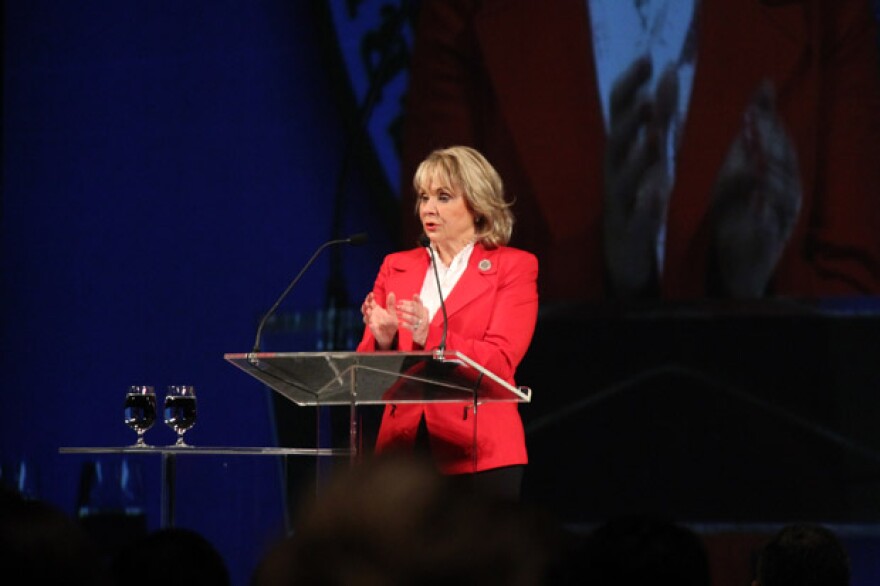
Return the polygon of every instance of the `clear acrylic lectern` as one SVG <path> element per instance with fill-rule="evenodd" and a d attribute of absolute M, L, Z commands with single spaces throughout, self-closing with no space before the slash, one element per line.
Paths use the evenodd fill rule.
<path fill-rule="evenodd" d="M 460 352 L 449 350 L 444 352 L 329 352 L 225 354 L 224 358 L 296 404 L 302 406 L 348 406 L 351 410 L 349 435 L 350 449 L 355 455 L 358 444 L 358 435 L 356 409 L 358 405 L 401 403 L 459 403 L 476 405 L 491 402 L 530 402 L 531 389 L 512 385 Z"/>

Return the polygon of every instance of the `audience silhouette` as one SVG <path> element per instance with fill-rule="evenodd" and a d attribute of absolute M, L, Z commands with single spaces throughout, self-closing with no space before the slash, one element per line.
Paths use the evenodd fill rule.
<path fill-rule="evenodd" d="M 29 500 L 3 486 L 0 490 L 0 574 L 3 584 L 8 586 L 44 584 L 64 584 L 72 586 L 102 586 L 111 584 L 110 577 L 99 551 L 82 528 L 70 517 L 50 504 L 37 500 Z"/>
<path fill-rule="evenodd" d="M 848 555 L 843 545 L 832 531 L 820 525 L 804 523 L 788 525 L 780 530 L 764 547 L 759 556 L 756 579 L 752 586 L 848 586 L 850 582 L 850 564 Z"/>
<path fill-rule="evenodd" d="M 230 578 L 226 565 L 220 554 L 207 539 L 195 531 L 179 528 L 167 528 L 153 532 L 130 544 L 115 555 L 111 563 L 111 572 L 119 586 L 152 586 L 158 584 L 166 586 L 229 586 Z"/>
<path fill-rule="evenodd" d="M 647 584 L 654 586 L 709 586 L 710 580 L 708 556 L 701 537 L 691 530 L 668 520 L 647 515 L 618 516 L 601 525 L 592 532 L 587 541 L 584 563 L 584 584 L 612 584 L 616 586 L 643 586 Z"/>
<path fill-rule="evenodd" d="M 550 519 L 521 505 L 465 489 L 441 475 L 425 460 L 396 455 L 379 458 L 360 464 L 334 478 L 318 497 L 303 504 L 293 535 L 280 543 L 268 553 L 253 577 L 253 586 L 277 586 L 293 584 L 381 584 L 536 585 L 549 583 L 560 561 L 558 552 L 564 551 L 564 535 Z"/>

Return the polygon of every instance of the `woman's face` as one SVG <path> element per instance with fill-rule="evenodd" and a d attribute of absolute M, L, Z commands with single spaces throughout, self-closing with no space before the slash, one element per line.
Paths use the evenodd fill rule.
<path fill-rule="evenodd" d="M 475 234 L 475 223 L 473 214 L 468 207 L 463 193 L 440 179 L 435 172 L 431 177 L 429 182 L 419 193 L 419 216 L 425 233 L 435 245 L 440 246 L 452 245 L 455 249 L 462 247 L 472 240 Z"/>

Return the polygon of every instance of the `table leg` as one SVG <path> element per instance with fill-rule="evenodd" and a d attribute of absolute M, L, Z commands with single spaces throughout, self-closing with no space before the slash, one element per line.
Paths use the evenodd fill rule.
<path fill-rule="evenodd" d="M 176 455 L 163 452 L 162 457 L 161 520 L 160 524 L 162 528 L 173 528 L 175 521 L 175 495 Z"/>

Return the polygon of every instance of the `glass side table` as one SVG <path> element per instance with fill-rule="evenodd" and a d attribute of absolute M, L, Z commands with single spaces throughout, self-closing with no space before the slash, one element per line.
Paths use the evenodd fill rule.
<path fill-rule="evenodd" d="M 178 455 L 189 456 L 217 455 L 238 456 L 300 456 L 323 457 L 354 457 L 354 452 L 348 449 L 326 448 L 241 447 L 216 447 L 172 446 L 147 446 L 143 447 L 133 446 L 109 447 L 63 447 L 58 450 L 62 454 L 105 454 L 160 455 L 162 471 L 160 506 L 160 520 L 162 529 L 174 527 L 175 519 L 175 489 L 176 459 Z"/>

